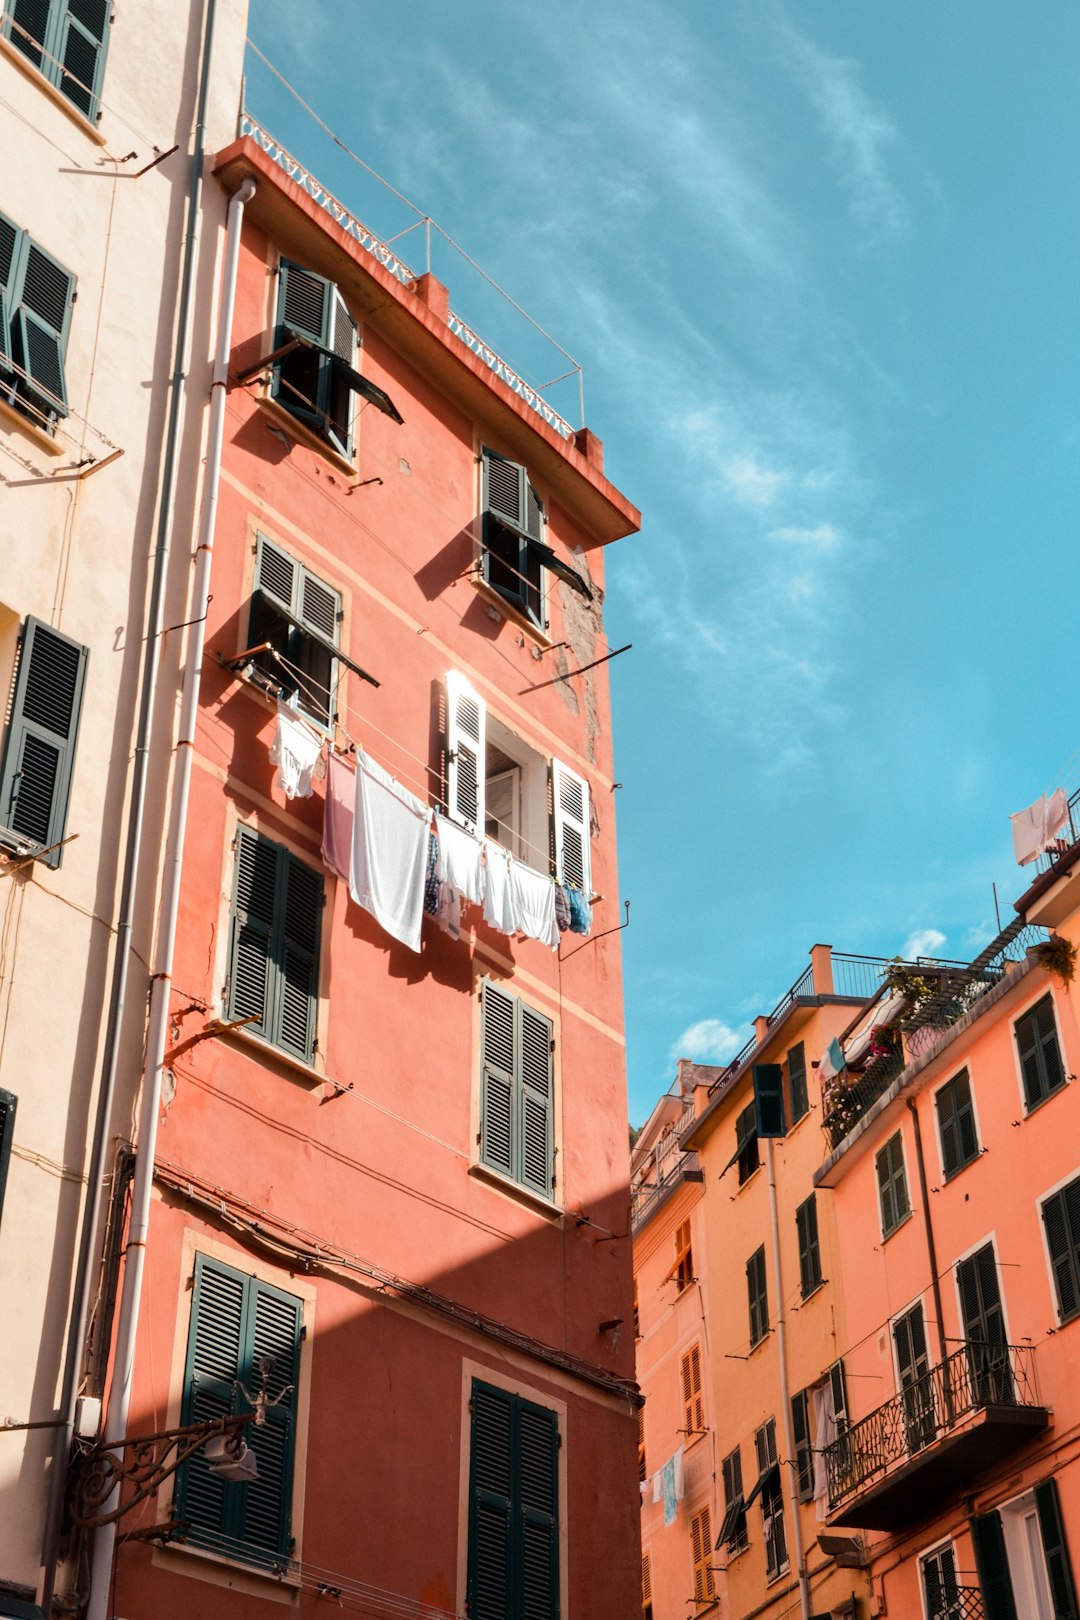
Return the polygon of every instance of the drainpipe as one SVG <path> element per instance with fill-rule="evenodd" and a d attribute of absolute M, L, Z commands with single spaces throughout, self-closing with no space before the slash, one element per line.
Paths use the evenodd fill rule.
<path fill-rule="evenodd" d="M 788 1492 L 792 1523 L 792 1545 L 799 1587 L 801 1620 L 811 1620 L 809 1581 L 802 1538 L 797 1487 L 797 1474 L 794 1464 L 795 1451 L 793 1438 L 786 1350 L 786 1331 L 780 1255 L 779 1227 L 775 1175 L 773 1139 L 765 1137 L 765 1152 L 768 1184 L 775 1297 L 777 1302 L 777 1342 L 779 1362 L 781 1404 L 785 1450 L 789 1463 L 787 1472 Z"/>
<path fill-rule="evenodd" d="M 189 180 L 172 375 L 164 443 L 155 550 L 152 568 L 128 825 L 101 1073 L 65 1351 L 59 1411 L 62 1418 L 51 1458 L 50 1489 L 43 1536 L 40 1605 L 48 1620 L 54 1591 L 76 1408 L 93 1287 L 97 1276 L 104 1202 L 102 1189 L 115 1093 L 121 1034 L 125 1008 L 147 790 L 168 561 L 174 517 L 184 400 L 185 366 L 190 349 L 209 88 L 216 0 L 206 0 L 195 130 Z"/>
<path fill-rule="evenodd" d="M 192 762 L 198 712 L 227 398 L 227 379 L 243 210 L 256 190 L 255 180 L 248 178 L 229 203 L 217 343 L 212 384 L 205 473 L 192 608 L 192 623 L 184 676 L 173 791 L 164 866 L 158 940 L 151 991 L 146 1064 L 121 1299 L 114 1352 L 114 1370 L 105 1439 L 110 1445 L 123 1441 L 129 1420 L 139 1308 L 152 1194 L 157 1127 L 168 1030 L 170 997 Z M 113 1522 L 98 1529 L 94 1542 L 87 1620 L 106 1620 L 117 1528 Z M 120 1495 L 117 1487 L 102 1510 L 111 1511 Z"/>
<path fill-rule="evenodd" d="M 922 1211 L 927 1244 L 940 1364 L 944 1367 L 947 1359 L 946 1341 L 944 1333 L 943 1310 L 935 1243 L 931 1217 L 919 1118 L 914 1101 L 909 1098 L 906 1102 L 912 1118 Z"/>

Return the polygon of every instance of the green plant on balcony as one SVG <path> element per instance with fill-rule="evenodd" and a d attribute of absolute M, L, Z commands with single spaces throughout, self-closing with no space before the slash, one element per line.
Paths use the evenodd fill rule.
<path fill-rule="evenodd" d="M 1077 955 L 1077 948 L 1068 939 L 1055 934 L 1031 948 L 1031 955 L 1049 972 L 1060 978 L 1064 984 L 1071 982 L 1075 974 Z"/>
<path fill-rule="evenodd" d="M 889 990 L 903 995 L 907 1004 L 904 1016 L 915 1017 L 922 1006 L 929 1002 L 936 993 L 936 985 L 901 958 L 895 958 L 883 969 L 883 979 Z"/>

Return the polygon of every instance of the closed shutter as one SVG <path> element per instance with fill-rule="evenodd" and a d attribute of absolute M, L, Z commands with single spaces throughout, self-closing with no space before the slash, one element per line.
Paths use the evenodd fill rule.
<path fill-rule="evenodd" d="M 247 1028 L 309 1063 L 314 1056 L 317 1021 L 319 951 L 324 888 L 323 875 L 306 866 L 281 847 L 244 826 L 237 828 L 235 881 L 227 997 L 228 1016 L 233 1019 L 252 1019 Z"/>
<path fill-rule="evenodd" d="M 1056 1290 L 1059 1320 L 1065 1321 L 1080 1309 L 1080 1178 L 1043 1202 L 1042 1211 L 1049 1257 Z"/>
<path fill-rule="evenodd" d="M 921 1449 L 933 1439 L 936 1432 L 935 1396 L 931 1380 L 922 1306 L 918 1304 L 893 1323 L 893 1334 L 897 1360 L 897 1368 L 907 1444 L 912 1453 Z"/>
<path fill-rule="evenodd" d="M 450 672 L 446 678 L 447 811 L 450 818 L 481 834 L 485 827 L 486 711 L 483 701 L 458 672 Z"/>
<path fill-rule="evenodd" d="M 483 985 L 482 1019 L 481 1144 L 480 1161 L 510 1177 L 514 1169 L 514 1086 L 516 1039 L 515 1000 L 488 982 Z"/>
<path fill-rule="evenodd" d="M 96 118 L 103 75 L 106 39 L 110 18 L 110 0 L 68 0 L 61 20 L 58 55 L 61 64 L 59 84 L 63 94 L 89 119 Z"/>
<path fill-rule="evenodd" d="M 796 1219 L 799 1253 L 800 1277 L 802 1298 L 808 1297 L 822 1282 L 819 1241 L 816 1208 L 816 1195 L 812 1195 L 796 1209 Z"/>
<path fill-rule="evenodd" d="M 588 782 L 557 760 L 552 763 L 554 812 L 556 880 L 565 886 L 580 890 L 588 901 L 591 895 L 590 808 Z"/>
<path fill-rule="evenodd" d="M 291 1552 L 291 1489 L 294 1469 L 296 1388 L 299 1376 L 299 1355 L 303 1302 L 258 1280 L 249 1279 L 241 1382 L 253 1396 L 261 1386 L 261 1371 L 268 1360 L 274 1363 L 266 1385 L 271 1401 L 264 1425 L 248 1425 L 244 1437 L 255 1454 L 259 1478 L 240 1487 L 243 1493 L 240 1505 L 240 1537 L 246 1545 L 283 1558 Z M 250 1409 L 242 1396 L 239 1411 Z"/>
<path fill-rule="evenodd" d="M 1010 1404 L 1015 1398 L 993 1244 L 988 1244 L 957 1265 L 957 1278 L 964 1334 L 968 1344 L 968 1370 L 971 1383 L 970 1396 L 975 1404 Z"/>
<path fill-rule="evenodd" d="M 781 1138 L 785 1132 L 782 1066 L 774 1064 L 755 1064 L 752 1071 L 754 1091 L 755 1122 L 758 1138 Z"/>
<path fill-rule="evenodd" d="M 549 1199 L 553 1189 L 553 1107 L 552 1026 L 550 1021 L 519 1001 L 520 1037 L 520 1066 L 522 1110 L 521 1182 Z"/>
<path fill-rule="evenodd" d="M 75 279 L 35 243 L 28 242 L 22 273 L 21 289 L 12 295 L 13 309 L 11 317 L 13 358 L 26 374 L 18 383 L 17 390 L 48 421 L 67 415 L 67 405 L 64 358 Z"/>
<path fill-rule="evenodd" d="M 6 1090 L 0 1090 L 0 1217 L 2 1217 L 11 1152 L 17 1106 L 17 1097 Z"/>
<path fill-rule="evenodd" d="M 298 706 L 325 723 L 330 717 L 335 684 L 335 662 L 331 645 L 338 644 L 341 612 L 341 595 L 260 532 L 247 640 L 252 647 L 268 641 L 286 660 L 284 665 L 270 654 L 258 654 L 255 660 L 287 694 L 298 693 Z"/>
<path fill-rule="evenodd" d="M 271 1040 L 273 1035 L 273 935 L 278 896 L 278 847 L 246 827 L 237 828 L 235 888 L 228 979 L 227 1013 L 230 1020 L 250 1019 L 249 1030 Z"/>
<path fill-rule="evenodd" d="M 789 1098 L 792 1124 L 808 1112 L 809 1105 L 804 1043 L 800 1042 L 787 1053 Z"/>
<path fill-rule="evenodd" d="M 472 1620 L 505 1620 L 513 1613 L 513 1509 L 511 1471 L 511 1437 L 513 1396 L 474 1382 L 472 1397 L 469 1577 L 468 1611 Z"/>
<path fill-rule="evenodd" d="M 702 1605 L 712 1601 L 715 1595 L 714 1577 L 709 1561 L 712 1548 L 711 1513 L 707 1505 L 691 1518 L 690 1529 L 695 1603 Z"/>
<path fill-rule="evenodd" d="M 1054 1610 L 1054 1620 L 1078 1620 L 1078 1602 L 1060 1507 L 1056 1481 L 1052 1477 L 1036 1485 L 1034 1493 Z"/>
<path fill-rule="evenodd" d="M 468 1584 L 469 1620 L 559 1620 L 557 1463 L 559 1440 L 556 1413 L 475 1380 L 472 1386 Z"/>
<path fill-rule="evenodd" d="M 1047 995 L 1016 1023 L 1015 1031 L 1027 1107 L 1032 1108 L 1064 1084 L 1065 1078 L 1058 1041 L 1052 996 Z"/>
<path fill-rule="evenodd" d="M 695 1346 L 681 1358 L 681 1378 L 684 1413 L 684 1428 L 687 1436 L 705 1431 L 703 1408 L 700 1346 Z"/>
<path fill-rule="evenodd" d="M 282 850 L 280 856 L 281 917 L 279 990 L 275 1016 L 275 1041 L 309 1063 L 314 1055 L 317 1017 L 319 947 L 324 889 L 323 876 Z"/>
<path fill-rule="evenodd" d="M 964 1070 L 939 1090 L 936 1097 L 944 1176 L 948 1179 L 975 1158 L 979 1152 L 968 1071 Z"/>
<path fill-rule="evenodd" d="M 245 1304 L 245 1280 L 241 1274 L 198 1255 L 196 1261 L 181 1419 L 182 1426 L 227 1416 L 234 1412 L 235 1382 L 239 1379 Z M 226 1548 L 238 1535 L 235 1491 L 246 1488 L 215 1477 L 201 1447 L 178 1471 L 173 1517 L 183 1524 L 186 1538 L 199 1545 Z"/>
<path fill-rule="evenodd" d="M 886 1144 L 877 1156 L 876 1162 L 883 1236 L 888 1236 L 906 1217 L 910 1211 L 901 1135 L 898 1131 Z"/>
<path fill-rule="evenodd" d="M 980 1585 L 984 1602 L 986 1620 L 1018 1620 L 1000 1514 L 997 1511 L 971 1519 L 971 1530 Z"/>
<path fill-rule="evenodd" d="M 558 1614 L 557 1476 L 558 1434 L 556 1413 L 524 1402 L 519 1402 L 520 1485 L 522 1525 L 522 1620 L 548 1620 Z"/>
<path fill-rule="evenodd" d="M 26 622 L 21 642 L 0 777 L 0 823 L 44 849 L 56 844 L 64 837 L 88 650 L 32 616 Z M 62 850 L 55 849 L 42 860 L 53 868 L 60 866 Z"/>
<path fill-rule="evenodd" d="M 54 5 L 58 7 L 62 0 L 10 0 L 4 22 L 3 33 L 17 50 L 50 78 L 46 65 L 49 37 L 50 11 Z"/>
<path fill-rule="evenodd" d="M 813 1498 L 814 1490 L 813 1452 L 810 1431 L 808 1392 L 804 1390 L 797 1393 L 791 1400 L 792 1427 L 795 1455 L 797 1494 L 799 1502 L 807 1502 Z"/>
<path fill-rule="evenodd" d="M 750 1342 L 752 1346 L 758 1343 L 768 1331 L 769 1323 L 765 1261 L 765 1250 L 763 1245 L 751 1257 L 746 1266 L 748 1294 L 750 1330 Z"/>

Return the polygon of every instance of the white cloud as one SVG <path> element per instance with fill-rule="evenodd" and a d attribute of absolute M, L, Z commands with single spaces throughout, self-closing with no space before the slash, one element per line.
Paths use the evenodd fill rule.
<path fill-rule="evenodd" d="M 908 961 L 920 956 L 938 957 L 947 941 L 946 935 L 933 927 L 912 931 L 902 949 L 901 954 Z"/>
<path fill-rule="evenodd" d="M 669 1053 L 669 1063 L 675 1063 L 681 1057 L 692 1061 L 719 1064 L 727 1063 L 744 1045 L 752 1032 L 749 1025 L 735 1030 L 719 1019 L 704 1019 L 689 1026 L 674 1042 Z"/>
<path fill-rule="evenodd" d="M 779 493 L 790 481 L 790 473 L 782 469 L 776 469 L 760 464 L 753 456 L 743 454 L 731 457 L 722 467 L 722 475 L 727 489 L 740 501 L 750 506 L 761 507 L 773 505 Z"/>
<path fill-rule="evenodd" d="M 769 538 L 787 542 L 819 551 L 834 551 L 840 540 L 840 533 L 833 524 L 823 523 L 812 527 L 783 526 L 775 528 L 770 532 Z"/>

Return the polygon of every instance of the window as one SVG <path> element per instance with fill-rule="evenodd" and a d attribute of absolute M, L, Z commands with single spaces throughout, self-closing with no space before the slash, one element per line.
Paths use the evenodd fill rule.
<path fill-rule="evenodd" d="M 0 1217 L 2 1217 L 14 1130 L 14 1125 L 17 1107 L 17 1097 L 6 1090 L 0 1090 Z"/>
<path fill-rule="evenodd" d="M 1056 1295 L 1059 1320 L 1063 1322 L 1070 1319 L 1080 1311 L 1080 1177 L 1042 1202 L 1041 1210 Z"/>
<path fill-rule="evenodd" d="M 767 1579 L 775 1579 L 787 1566 L 786 1538 L 784 1522 L 782 1492 L 776 1445 L 775 1418 L 771 1418 L 755 1432 L 755 1449 L 758 1468 L 758 1479 L 747 1502 L 747 1507 L 760 1494 L 766 1554 Z"/>
<path fill-rule="evenodd" d="M 736 1151 L 739 1185 L 743 1185 L 760 1166 L 760 1156 L 756 1125 L 756 1106 L 752 1103 L 738 1115 L 736 1122 Z"/>
<path fill-rule="evenodd" d="M 642 1620 L 653 1620 L 652 1585 L 651 1554 L 644 1554 L 642 1558 Z"/>
<path fill-rule="evenodd" d="M 480 1140 L 480 1162 L 550 1201 L 554 1186 L 553 1027 L 549 1019 L 487 980 L 482 984 L 482 1074 Z"/>
<path fill-rule="evenodd" d="M 269 1402 L 263 1424 L 249 1423 L 242 1433 L 255 1455 L 259 1478 L 245 1484 L 227 1483 L 214 1476 L 202 1450 L 198 1452 L 178 1471 L 173 1518 L 185 1522 L 181 1534 L 189 1542 L 241 1560 L 269 1566 L 282 1563 L 292 1552 L 291 1507 L 295 1449 L 295 1428 L 303 1307 L 301 1299 L 201 1254 L 196 1261 L 181 1417 L 181 1425 L 251 1411 L 265 1375 Z"/>
<path fill-rule="evenodd" d="M 876 1156 L 876 1164 L 882 1231 L 883 1238 L 887 1238 L 910 1214 L 910 1203 L 907 1185 L 901 1133 L 897 1131 L 886 1143 Z"/>
<path fill-rule="evenodd" d="M 690 1225 L 687 1219 L 679 1225 L 674 1234 L 674 1242 L 676 1259 L 673 1273 L 676 1283 L 676 1290 L 680 1293 L 695 1280 Z"/>
<path fill-rule="evenodd" d="M 760 1138 L 777 1138 L 784 1136 L 786 1128 L 784 1113 L 783 1070 L 780 1064 L 754 1064 L 752 1070 L 755 1104 L 756 1131 Z"/>
<path fill-rule="evenodd" d="M 88 119 L 97 119 L 111 11 L 111 0 L 7 0 L 2 27 L 3 36 Z"/>
<path fill-rule="evenodd" d="M 760 1342 L 769 1331 L 769 1319 L 766 1274 L 765 1247 L 761 1246 L 749 1259 L 746 1267 L 748 1295 L 751 1348 Z"/>
<path fill-rule="evenodd" d="M 937 1427 L 935 1404 L 935 1391 L 927 1348 L 922 1303 L 914 1306 L 893 1322 L 892 1331 L 896 1357 L 897 1378 L 901 1401 L 906 1443 L 912 1455 L 926 1446 L 935 1438 Z"/>
<path fill-rule="evenodd" d="M 353 391 L 361 381 L 354 368 L 358 344 L 357 327 L 336 284 L 284 258 L 280 264 L 274 350 L 301 339 L 295 348 L 274 363 L 272 397 L 285 409 L 347 458 L 352 458 Z"/>
<path fill-rule="evenodd" d="M 1080 1612 L 1055 1479 L 1050 1477 L 996 1511 L 975 1516 L 970 1522 L 980 1588 L 987 1620 L 1012 1620 L 1016 1615 L 1037 1620 L 1052 1616 L 1067 1620 Z"/>
<path fill-rule="evenodd" d="M 55 869 L 61 864 L 62 850 L 58 846 L 64 838 L 88 650 L 35 618 L 27 617 L 19 644 L 0 773 L 0 844 L 43 851 L 42 862 Z"/>
<path fill-rule="evenodd" d="M 1013 1404 L 1014 1393 L 1004 1314 L 999 1288 L 996 1259 L 993 1244 L 988 1243 L 957 1264 L 956 1273 L 964 1337 L 967 1342 L 967 1360 L 970 1388 L 967 1393 L 970 1404 Z"/>
<path fill-rule="evenodd" d="M 950 1543 L 922 1557 L 920 1563 L 927 1616 L 927 1620 L 953 1620 L 964 1613 L 957 1580 L 954 1549 Z"/>
<path fill-rule="evenodd" d="M 734 1554 L 748 1547 L 746 1514 L 743 1496 L 743 1485 L 740 1447 L 736 1446 L 723 1460 L 722 1473 L 725 1508 L 725 1514 L 718 1539 L 718 1545 L 723 1545 L 729 1554 Z"/>
<path fill-rule="evenodd" d="M 450 671 L 446 679 L 444 798 L 449 817 L 477 833 L 487 833 L 536 870 L 550 869 L 560 885 L 580 891 L 589 902 L 592 892 L 590 848 L 591 813 L 589 784 L 558 759 L 549 762 L 487 711 L 485 703 L 459 673 Z"/>
<path fill-rule="evenodd" d="M 227 1015 L 230 1020 L 252 1018 L 247 1029 L 310 1064 L 316 1048 L 319 953 L 324 891 L 323 878 L 281 846 L 242 825 L 236 832 L 236 859 L 227 988 Z"/>
<path fill-rule="evenodd" d="M 806 1064 L 804 1046 L 801 1041 L 787 1053 L 788 1079 L 788 1088 L 791 1120 L 793 1124 L 809 1111 Z"/>
<path fill-rule="evenodd" d="M 978 1156 L 979 1150 L 969 1076 L 965 1069 L 939 1089 L 936 1095 L 936 1102 L 944 1178 L 948 1180 Z"/>
<path fill-rule="evenodd" d="M 810 1501 L 814 1494 L 814 1463 L 811 1431 L 809 1390 L 802 1390 L 792 1397 L 791 1404 L 797 1495 L 800 1502 Z"/>
<path fill-rule="evenodd" d="M 700 1346 L 695 1346 L 681 1358 L 680 1368 L 684 1421 L 683 1431 L 688 1437 L 705 1432 L 703 1406 Z"/>
<path fill-rule="evenodd" d="M 796 1223 L 798 1239 L 801 1293 L 803 1299 L 808 1298 L 822 1283 L 822 1277 L 815 1193 L 796 1209 Z"/>
<path fill-rule="evenodd" d="M 1066 1083 L 1057 1034 L 1052 996 L 1047 995 L 1015 1023 L 1015 1034 L 1020 1061 L 1025 1100 L 1028 1110 L 1033 1109 Z"/>
<path fill-rule="evenodd" d="M 269 644 L 269 650 L 256 652 L 252 663 L 287 700 L 295 697 L 298 709 L 326 726 L 336 715 L 337 648 L 342 607 L 340 594 L 261 533 L 257 536 L 257 553 L 248 629 L 248 647 L 254 648 Z"/>
<path fill-rule="evenodd" d="M 47 431 L 68 414 L 64 360 L 76 278 L 9 220 L 0 214 L 0 397 Z"/>
<path fill-rule="evenodd" d="M 475 1379 L 472 1383 L 468 1568 L 468 1612 L 472 1620 L 558 1620 L 560 1610 L 558 1556 L 558 1453 L 560 1442 L 557 1413 Z"/>
<path fill-rule="evenodd" d="M 690 1519 L 690 1536 L 694 1599 L 696 1605 L 703 1606 L 714 1601 L 716 1594 L 712 1567 L 710 1561 L 712 1546 L 711 1515 L 709 1507 L 705 1506 Z"/>
<path fill-rule="evenodd" d="M 544 514 L 542 504 L 523 467 L 485 447 L 482 457 L 482 577 L 499 595 L 519 609 L 535 624 L 544 629 L 543 558 L 548 549 L 543 543 Z"/>

